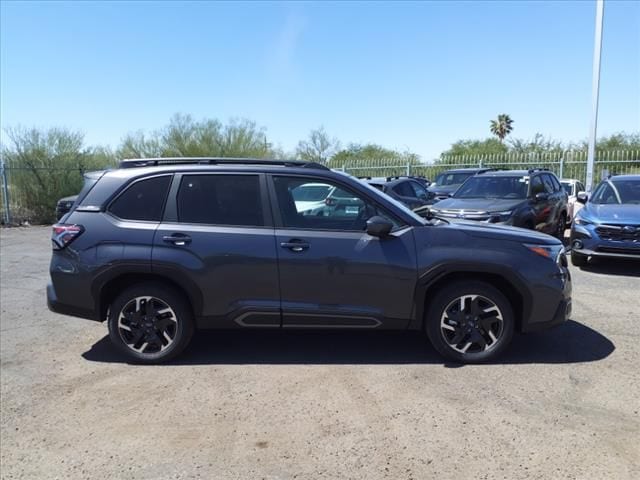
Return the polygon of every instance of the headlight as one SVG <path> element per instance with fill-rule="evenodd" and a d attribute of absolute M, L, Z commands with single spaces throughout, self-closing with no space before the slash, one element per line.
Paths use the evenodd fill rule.
<path fill-rule="evenodd" d="M 500 222 L 508 220 L 511 216 L 513 212 L 514 211 L 500 211 L 498 212 L 489 212 L 490 218 L 492 222 Z"/>
<path fill-rule="evenodd" d="M 541 256 L 552 260 L 557 261 L 560 256 L 564 251 L 564 245 L 544 245 L 528 244 L 524 244 L 525 247 L 531 251 Z"/>
<path fill-rule="evenodd" d="M 574 220 L 577 225 L 592 225 L 594 222 L 588 220 L 579 216 L 576 216 Z"/>

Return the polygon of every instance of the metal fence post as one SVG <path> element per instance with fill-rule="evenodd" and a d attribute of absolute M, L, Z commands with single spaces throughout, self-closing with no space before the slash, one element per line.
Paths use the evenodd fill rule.
<path fill-rule="evenodd" d="M 9 194 L 7 177 L 4 156 L 0 152 L 0 174 L 2 178 L 3 200 L 5 208 L 4 217 L 5 224 L 9 225 L 11 220 L 9 200 Z"/>
<path fill-rule="evenodd" d="M 406 166 L 406 175 L 408 178 L 411 174 L 411 164 L 408 162 Z"/>
<path fill-rule="evenodd" d="M 564 154 L 561 154 L 560 157 L 559 173 L 559 177 L 562 179 L 563 178 L 564 166 Z"/>

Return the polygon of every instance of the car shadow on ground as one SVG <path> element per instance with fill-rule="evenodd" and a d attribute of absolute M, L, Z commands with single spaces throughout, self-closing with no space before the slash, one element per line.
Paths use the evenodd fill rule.
<path fill-rule="evenodd" d="M 614 258 L 592 258 L 586 266 L 580 268 L 582 271 L 599 274 L 618 275 L 623 276 L 640 277 L 640 261 Z"/>
<path fill-rule="evenodd" d="M 198 331 L 187 351 L 169 364 L 174 365 L 274 364 L 442 364 L 447 367 L 459 367 L 463 365 L 448 363 L 429 345 L 426 336 L 418 332 L 311 331 L 270 331 L 260 330 L 216 331 Z M 494 363 L 501 364 L 545 363 L 550 364 L 588 362 L 600 360 L 610 355 L 615 349 L 614 344 L 600 333 L 578 322 L 570 320 L 550 331 L 516 336 L 508 350 Z M 81 356 L 87 360 L 95 362 L 120 363 L 131 363 L 110 342 L 106 335 Z"/>

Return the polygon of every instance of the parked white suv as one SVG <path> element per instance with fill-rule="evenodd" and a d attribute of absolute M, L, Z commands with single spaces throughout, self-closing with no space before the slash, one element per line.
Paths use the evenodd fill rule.
<path fill-rule="evenodd" d="M 575 179 L 562 179 L 561 183 L 568 195 L 567 208 L 567 225 L 570 225 L 574 217 L 583 205 L 577 201 L 578 194 L 585 191 L 583 183 Z"/>

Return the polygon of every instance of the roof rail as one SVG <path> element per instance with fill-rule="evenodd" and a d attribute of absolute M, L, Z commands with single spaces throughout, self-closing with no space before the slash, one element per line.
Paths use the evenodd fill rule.
<path fill-rule="evenodd" d="M 212 165 L 228 164 L 243 165 L 268 165 L 290 167 L 295 167 L 312 168 L 325 170 L 329 170 L 326 166 L 313 162 L 309 162 L 297 160 L 275 160 L 265 159 L 243 158 L 205 157 L 161 157 L 158 158 L 124 159 L 120 161 L 119 168 L 129 168 L 168 165 L 187 165 L 191 164 Z"/>
<path fill-rule="evenodd" d="M 534 168 L 529 168 L 528 171 L 530 173 L 532 173 L 540 171 L 550 171 L 549 168 L 546 168 L 536 167 Z"/>

